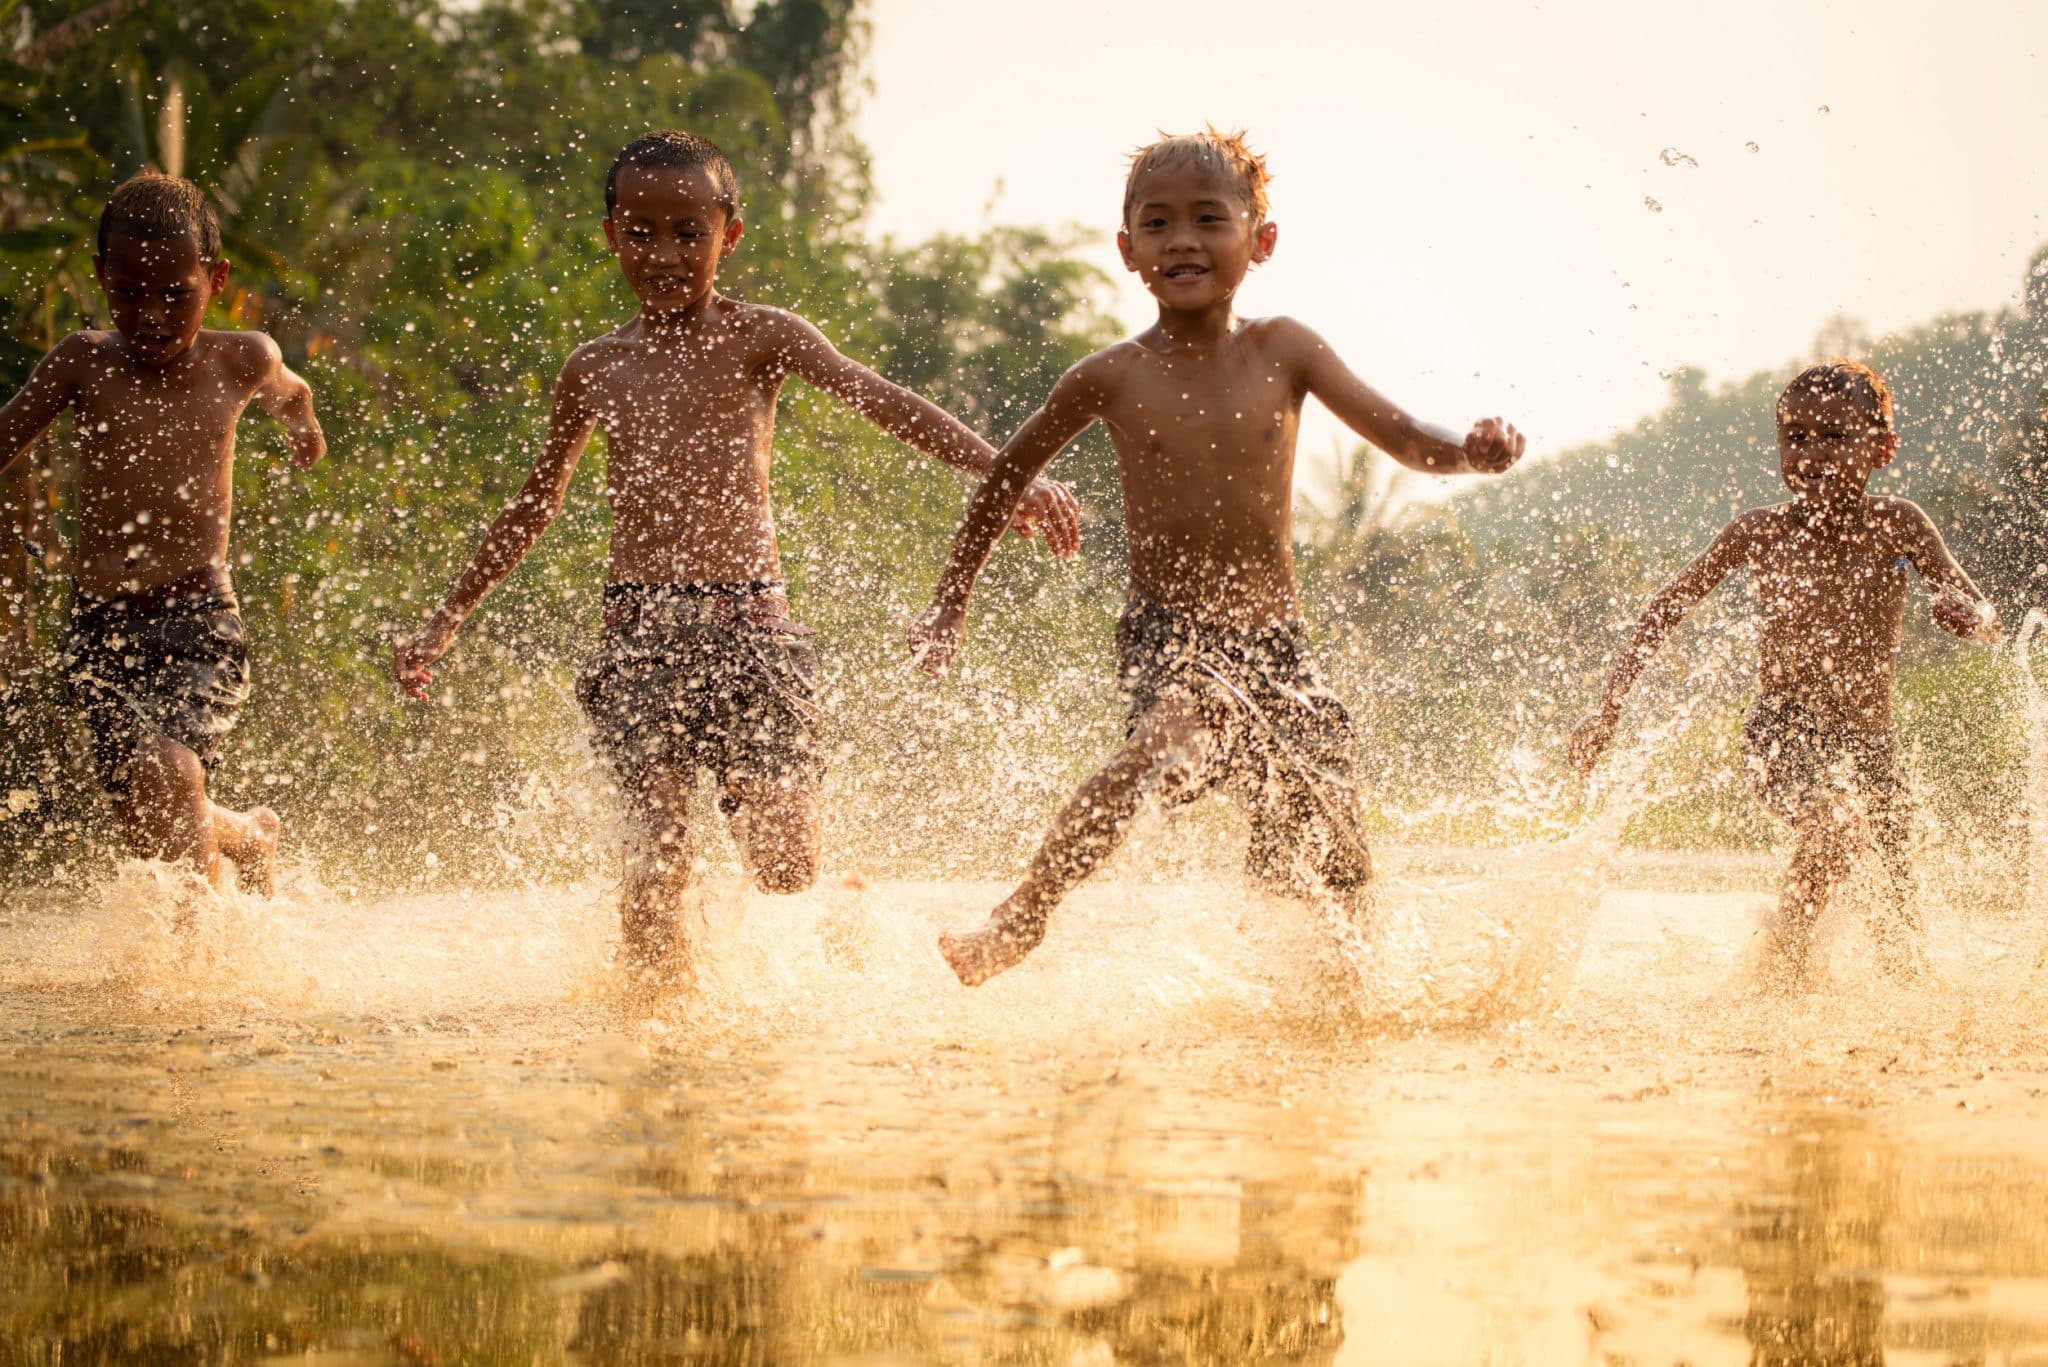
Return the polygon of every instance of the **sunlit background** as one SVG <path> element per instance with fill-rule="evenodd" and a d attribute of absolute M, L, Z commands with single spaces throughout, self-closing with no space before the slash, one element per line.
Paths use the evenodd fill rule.
<path fill-rule="evenodd" d="M 1091 258 L 1120 273 L 1112 246 L 1127 152 L 1161 131 L 1243 127 L 1269 159 L 1280 250 L 1240 294 L 1243 313 L 1290 313 L 1317 327 L 1368 380 L 1436 420 L 1456 425 L 1499 410 L 1550 449 L 1602 436 L 1657 407 L 1667 388 L 1659 373 L 1690 364 L 1719 381 L 1813 356 L 1817 334 L 1840 318 L 1880 333 L 1954 310 L 1994 308 L 2015 299 L 2028 255 L 2048 237 L 2048 167 L 2032 136 L 2048 123 L 2048 7 L 2032 3 L 1731 3 L 1711 6 L 1598 2 L 1390 4 L 1315 0 L 1191 0 L 1171 7 L 1048 0 L 1025 7 L 880 0 L 873 6 L 872 86 L 857 123 L 873 154 L 876 226 L 909 237 L 1003 221 L 1081 224 Z M 1121 320 L 1136 329 L 1149 313 L 1134 279 L 1120 290 Z M 1312 455 L 1340 440 L 1334 422 L 1323 415 L 1304 428 Z"/>

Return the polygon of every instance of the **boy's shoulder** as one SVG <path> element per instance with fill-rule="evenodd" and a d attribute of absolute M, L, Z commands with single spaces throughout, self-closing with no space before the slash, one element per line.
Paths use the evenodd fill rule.
<path fill-rule="evenodd" d="M 98 363 L 93 373 L 104 374 L 110 363 L 127 364 L 128 356 L 119 333 L 112 330 L 83 329 L 71 333 L 61 339 L 45 354 L 44 365 L 59 368 L 76 367 L 89 363 Z"/>
<path fill-rule="evenodd" d="M 1915 526 L 1931 523 L 1932 519 L 1925 509 L 1910 499 L 1897 495 L 1871 495 L 1868 500 L 1869 515 L 1874 519 Z"/>
<path fill-rule="evenodd" d="M 283 362 L 281 347 L 267 333 L 251 330 L 224 330 L 204 329 L 197 344 L 209 348 L 214 359 L 237 380 L 253 386 L 267 380 Z"/>

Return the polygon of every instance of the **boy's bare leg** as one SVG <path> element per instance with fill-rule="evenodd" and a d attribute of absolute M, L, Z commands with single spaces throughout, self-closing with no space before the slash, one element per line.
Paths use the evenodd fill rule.
<path fill-rule="evenodd" d="M 1880 905 L 1871 918 L 1870 931 L 1880 970 L 1895 978 L 1908 980 L 1919 977 L 1926 969 L 1924 930 L 1913 904 L 1914 887 L 1910 858 L 1910 812 L 1903 794 L 1881 794 L 1872 800 L 1867 817 L 1871 840 L 1885 871 L 1885 887 Z"/>
<path fill-rule="evenodd" d="M 661 982 L 685 983 L 693 976 L 689 948 L 683 934 L 684 897 L 692 874 L 693 852 L 686 823 L 694 773 L 657 763 L 642 771 L 627 788 L 634 826 L 620 906 L 622 956 L 626 964 Z"/>
<path fill-rule="evenodd" d="M 222 873 L 214 809 L 205 792 L 205 771 L 197 755 L 185 745 L 161 735 L 141 741 L 136 754 L 128 793 L 115 804 L 127 843 L 140 857 L 191 864 L 212 886 L 219 887 Z"/>
<path fill-rule="evenodd" d="M 968 934 L 941 934 L 940 951 L 964 985 L 975 986 L 1020 961 L 1043 940 L 1051 910 L 1115 850 L 1144 799 L 1166 793 L 1192 776 L 1208 735 L 1193 704 L 1182 698 L 1168 698 L 1141 717 L 1129 740 L 1112 759 L 1082 784 L 1061 810 L 1031 862 L 1022 884 L 993 912 L 984 927 Z"/>
<path fill-rule="evenodd" d="M 735 780 L 730 787 L 736 805 L 728 821 L 757 887 L 763 892 L 785 894 L 800 892 L 812 886 L 817 876 L 821 837 L 818 795 L 815 789 L 763 780 Z"/>
<path fill-rule="evenodd" d="M 1801 809 L 1794 821 L 1795 846 L 1781 891 L 1776 927 L 1772 931 L 1767 973 L 1793 989 L 1803 989 L 1812 985 L 1813 969 L 1811 961 L 1815 929 L 1824 910 L 1849 871 L 1849 815 L 1838 801 L 1822 800 Z"/>

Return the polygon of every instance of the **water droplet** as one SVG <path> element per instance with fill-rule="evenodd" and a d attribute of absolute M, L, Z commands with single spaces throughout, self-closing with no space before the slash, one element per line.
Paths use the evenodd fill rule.
<path fill-rule="evenodd" d="M 1659 154 L 1659 159 L 1664 165 L 1672 167 L 1687 166 L 1696 168 L 1699 164 L 1695 158 L 1674 147 L 1666 147 Z"/>
<path fill-rule="evenodd" d="M 1750 152 L 1755 153 L 1760 152 L 1760 147 L 1758 143 L 1753 140 L 1745 141 L 1744 147 Z"/>
<path fill-rule="evenodd" d="M 1660 213 L 1664 210 L 1662 204 L 1654 198 L 1649 196 L 1645 196 L 1643 202 L 1646 208 L 1653 213 Z"/>
<path fill-rule="evenodd" d="M 1818 112 L 1824 115 L 1830 113 L 1830 106 L 1826 104 L 1818 106 Z"/>

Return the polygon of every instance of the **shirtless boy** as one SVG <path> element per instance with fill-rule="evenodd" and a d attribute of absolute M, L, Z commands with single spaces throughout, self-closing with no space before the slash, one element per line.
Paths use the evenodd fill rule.
<path fill-rule="evenodd" d="M 307 384 L 283 363 L 277 344 L 259 332 L 203 329 L 206 307 L 228 278 L 216 215 L 199 190 L 182 179 L 146 173 L 117 187 L 99 221 L 95 267 L 115 330 L 75 332 L 54 346 L 0 413 L 0 472 L 19 458 L 66 408 L 74 410 L 79 459 L 72 615 L 62 652 L 67 698 L 90 728 L 97 779 L 112 798 L 127 843 L 140 856 L 186 862 L 219 886 L 226 856 L 247 887 L 270 894 L 279 822 L 267 807 L 240 814 L 210 803 L 205 781 L 248 693 L 245 635 L 227 564 L 236 424 L 251 401 L 287 424 L 293 464 L 310 467 L 326 450 Z"/>
<path fill-rule="evenodd" d="M 815 880 L 819 843 L 818 791 L 824 769 L 815 732 L 812 631 L 791 621 L 770 505 L 770 473 L 777 397 L 786 378 L 798 375 L 918 450 L 976 474 L 988 470 L 994 450 L 948 414 L 837 352 L 812 324 L 790 312 L 732 301 L 716 292 L 716 271 L 743 236 L 733 168 L 716 146 L 695 134 L 660 130 L 632 140 L 613 163 L 606 181 L 605 237 L 641 307 L 636 317 L 573 352 L 557 383 L 549 433 L 532 470 L 438 608 L 395 652 L 397 682 L 424 698 L 436 662 L 479 602 L 511 572 L 560 510 L 573 471 L 594 429 L 606 432 L 613 525 L 602 644 L 579 676 L 578 697 L 627 797 L 637 830 L 620 911 L 626 961 L 658 982 L 687 982 L 691 971 L 678 917 L 693 863 L 686 810 L 698 768 L 708 769 L 757 887 L 769 892 L 799 892 Z M 1071 555 L 1078 545 L 1078 510 L 1063 485 L 1036 484 L 1013 525 L 1040 531 L 1055 554 Z"/>
<path fill-rule="evenodd" d="M 962 982 L 973 986 L 1017 963 L 1042 941 L 1052 908 L 1115 849 L 1144 799 L 1181 803 L 1218 786 L 1247 804 L 1253 825 L 1246 866 L 1265 883 L 1297 893 L 1311 874 L 1339 895 L 1362 894 L 1371 866 L 1359 829 L 1350 717 L 1322 684 L 1303 629 L 1291 551 L 1294 456 L 1301 405 L 1312 394 L 1359 434 L 1411 469 L 1440 474 L 1505 472 L 1522 454 L 1524 439 L 1499 419 L 1483 419 L 1464 438 L 1420 423 L 1360 380 L 1312 330 L 1289 318 L 1239 319 L 1234 295 L 1253 264 L 1271 257 L 1278 227 L 1267 219 L 1266 167 L 1238 135 L 1209 133 L 1164 139 L 1139 151 L 1128 173 L 1118 249 L 1158 304 L 1158 322 L 1137 336 L 1085 359 L 1068 372 L 1011 439 L 970 504 L 930 606 L 910 630 L 913 654 L 938 674 L 959 648 L 972 585 L 1025 487 L 1071 441 L 1096 420 L 1108 427 L 1118 456 L 1131 556 L 1127 603 L 1117 631 L 1127 742 L 1062 808 L 1019 886 L 975 933 L 941 936 L 941 951 Z"/>
<path fill-rule="evenodd" d="M 1837 360 L 1809 367 L 1789 384 L 1775 405 L 1782 478 L 1794 499 L 1740 515 L 1649 601 L 1609 677 L 1598 709 L 1570 737 L 1570 760 L 1584 777 L 1612 742 L 1625 694 L 1683 615 L 1737 569 L 1754 574 L 1761 627 L 1760 691 L 1744 725 L 1744 745 L 1751 773 L 1767 806 L 1793 827 L 1795 842 L 1766 965 L 1779 986 L 1810 986 L 1813 927 L 1852 866 L 1851 838 L 1860 814 L 1886 869 L 1886 892 L 1871 927 L 1880 962 L 1888 972 L 1909 977 L 1922 966 L 1920 927 L 1910 907 L 1909 805 L 1895 751 L 1892 696 L 1911 567 L 1935 590 L 1931 617 L 1943 630 L 1968 639 L 1996 641 L 2000 628 L 1995 610 L 1954 559 L 1926 513 L 1907 499 L 1866 493 L 1871 475 L 1891 461 L 1898 446 L 1889 387 L 1862 363 Z"/>

